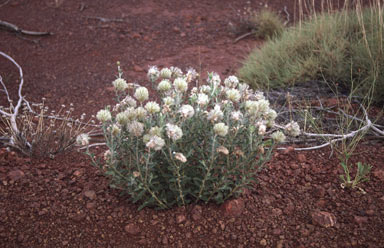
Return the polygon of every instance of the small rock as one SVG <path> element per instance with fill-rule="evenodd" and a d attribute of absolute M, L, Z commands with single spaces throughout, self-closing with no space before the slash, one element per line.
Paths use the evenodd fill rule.
<path fill-rule="evenodd" d="M 145 70 L 143 68 L 137 65 L 134 65 L 133 70 L 136 72 L 142 72 Z"/>
<path fill-rule="evenodd" d="M 284 240 L 279 240 L 276 246 L 276 248 L 283 248 L 284 246 Z"/>
<path fill-rule="evenodd" d="M 185 215 L 181 215 L 183 214 L 176 216 L 176 223 L 179 224 L 180 224 L 186 221 L 186 219 Z"/>
<path fill-rule="evenodd" d="M 88 190 L 84 192 L 84 195 L 88 198 L 92 200 L 94 200 L 96 198 L 96 194 L 95 191 L 91 190 Z"/>
<path fill-rule="evenodd" d="M 147 244 L 147 240 L 145 238 L 138 241 L 139 244 L 144 246 L 145 245 Z"/>
<path fill-rule="evenodd" d="M 316 211 L 311 214 L 312 220 L 312 222 L 326 228 L 331 227 L 333 227 L 336 223 L 336 218 L 334 214 L 323 211 Z"/>
<path fill-rule="evenodd" d="M 168 245 L 168 239 L 165 235 L 162 240 L 162 244 L 164 245 Z"/>
<path fill-rule="evenodd" d="M 370 216 L 373 216 L 375 213 L 376 212 L 372 209 L 370 209 L 366 211 L 366 214 Z"/>
<path fill-rule="evenodd" d="M 241 199 L 235 199 L 225 202 L 222 206 L 222 210 L 223 208 L 224 215 L 229 216 L 238 216 L 243 213 L 244 207 L 244 201 Z"/>
<path fill-rule="evenodd" d="M 87 209 L 91 209 L 95 208 L 96 204 L 93 202 L 89 202 L 86 204 L 86 207 Z"/>
<path fill-rule="evenodd" d="M 290 166 L 290 168 L 294 170 L 299 169 L 299 165 L 296 163 L 291 163 Z"/>
<path fill-rule="evenodd" d="M 25 173 L 23 171 L 19 170 L 14 170 L 10 172 L 9 171 L 8 176 L 11 180 L 16 181 L 20 179 L 25 176 Z"/>
<path fill-rule="evenodd" d="M 282 230 L 278 228 L 274 228 L 276 229 L 273 229 L 272 233 L 277 236 L 281 234 L 282 232 Z"/>
<path fill-rule="evenodd" d="M 283 153 L 286 154 L 288 154 L 294 151 L 294 147 L 290 146 L 286 148 Z"/>
<path fill-rule="evenodd" d="M 354 216 L 354 218 L 355 222 L 359 225 L 364 225 L 362 224 L 368 223 L 368 217 L 358 216 Z"/>
<path fill-rule="evenodd" d="M 78 177 L 82 175 L 82 171 L 81 170 L 77 170 L 72 174 L 77 177 Z"/>
<path fill-rule="evenodd" d="M 262 246 L 266 246 L 267 244 L 267 240 L 266 239 L 262 239 L 261 241 L 260 239 L 260 245 Z"/>
<path fill-rule="evenodd" d="M 131 224 L 126 225 L 124 229 L 128 234 L 132 235 L 136 235 L 140 233 L 140 231 L 139 226 L 138 228 L 135 224 L 131 223 Z"/>
<path fill-rule="evenodd" d="M 297 157 L 298 161 L 300 161 L 302 163 L 306 162 L 306 156 L 303 154 L 298 154 Z"/>
<path fill-rule="evenodd" d="M 197 221 L 201 219 L 202 214 L 202 210 L 201 206 L 197 205 L 192 209 L 191 215 L 192 213 L 192 219 L 195 221 Z"/>
<path fill-rule="evenodd" d="M 379 180 L 384 182 L 384 170 L 375 170 L 373 173 L 374 176 L 379 179 Z"/>
<path fill-rule="evenodd" d="M 282 215 L 283 211 L 282 210 L 278 208 L 274 208 L 273 210 L 272 208 L 272 213 L 274 216 L 278 216 Z"/>

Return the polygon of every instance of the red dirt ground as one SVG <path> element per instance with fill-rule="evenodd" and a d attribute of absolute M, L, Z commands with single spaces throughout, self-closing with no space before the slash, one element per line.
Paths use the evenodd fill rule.
<path fill-rule="evenodd" d="M 140 211 L 117 191 L 109 188 L 107 179 L 91 165 L 88 157 L 75 151 L 57 156 L 54 160 L 24 158 L 13 152 L 0 151 L 0 247 L 279 247 L 384 247 L 384 149 L 382 143 L 362 143 L 353 159 L 373 165 L 370 181 L 361 185 L 367 193 L 340 189 L 339 175 L 341 170 L 337 156 L 330 157 L 331 151 L 327 149 L 305 152 L 277 152 L 260 175 L 260 182 L 236 201 L 230 201 L 222 206 L 210 204 L 160 211 L 145 209 Z M 75 114 L 94 114 L 112 101 L 111 83 L 116 74 L 116 61 L 121 61 L 125 78 L 129 81 L 146 85 L 147 65 L 193 67 L 200 71 L 215 71 L 225 76 L 235 73 L 241 62 L 254 47 L 261 45 L 260 41 L 246 39 L 234 44 L 235 35 L 229 31 L 229 21 L 238 25 L 237 11 L 250 6 L 255 10 L 266 6 L 280 12 L 286 4 L 292 17 L 295 1 L 273 0 L 266 1 L 224 0 L 171 0 L 165 1 L 141 0 L 44 0 L 38 1 L 12 0 L 0 8 L 0 20 L 7 21 L 27 30 L 54 32 L 53 36 L 41 37 L 20 36 L 0 29 L 0 50 L 10 55 L 22 66 L 25 76 L 24 94 L 30 102 L 41 102 L 42 97 L 46 98 L 46 105 L 57 110 L 61 104 L 75 104 Z M 19 80 L 16 68 L 7 60 L 0 58 L 0 72 L 12 95 L 16 92 Z M 319 211 L 336 218 L 336 223 L 330 227 L 321 226 L 313 216 L 319 215 Z M 122 19 L 122 22 L 104 22 L 94 17 Z M 3 95 L 0 103 L 6 104 Z"/>

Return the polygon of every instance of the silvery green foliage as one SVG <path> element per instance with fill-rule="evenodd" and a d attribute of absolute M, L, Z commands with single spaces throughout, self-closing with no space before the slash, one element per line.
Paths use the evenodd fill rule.
<path fill-rule="evenodd" d="M 135 89 L 129 87 L 123 95 L 120 89 L 118 99 L 121 99 L 111 111 L 104 109 L 96 115 L 102 123 L 106 142 L 109 149 L 104 153 L 104 161 L 98 166 L 110 177 L 112 186 L 124 190 L 130 195 L 133 202 L 140 202 L 140 208 L 147 206 L 162 208 L 188 204 L 192 202 L 212 202 L 220 203 L 239 194 L 256 180 L 258 172 L 269 158 L 276 141 L 284 140 L 284 134 L 280 132 L 270 135 L 277 113 L 270 108 L 269 103 L 260 92 L 253 93 L 245 84 L 241 84 L 234 75 L 222 81 L 217 73 L 209 73 L 207 83 L 202 85 L 198 74 L 190 68 L 184 75 L 180 70 L 163 68 L 159 71 L 156 67 L 151 67 L 148 77 L 160 97 L 149 96 L 149 90 L 142 86 Z"/>

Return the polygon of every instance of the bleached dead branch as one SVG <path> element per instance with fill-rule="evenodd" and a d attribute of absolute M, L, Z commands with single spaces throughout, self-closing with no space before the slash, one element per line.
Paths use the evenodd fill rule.
<path fill-rule="evenodd" d="M 313 150 L 322 148 L 347 139 L 352 138 L 361 133 L 367 132 L 371 129 L 375 135 L 384 136 L 384 131 L 380 129 L 382 126 L 373 123 L 369 118 L 366 108 L 360 103 L 360 107 L 362 110 L 364 115 L 364 119 L 359 118 L 355 116 L 350 115 L 341 110 L 338 112 L 327 110 L 319 109 L 329 113 L 343 115 L 346 117 L 364 124 L 358 129 L 350 132 L 346 134 L 334 134 L 301 132 L 301 135 L 309 137 L 323 138 L 324 139 L 330 138 L 330 140 L 320 145 L 313 146 L 309 147 L 294 148 L 295 151 Z M 275 127 L 281 129 L 285 127 L 275 124 Z M 288 148 L 280 147 L 279 150 L 284 150 Z"/>

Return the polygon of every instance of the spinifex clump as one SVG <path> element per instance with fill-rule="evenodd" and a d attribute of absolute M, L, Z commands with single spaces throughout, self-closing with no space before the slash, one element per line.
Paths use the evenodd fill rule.
<path fill-rule="evenodd" d="M 119 101 L 112 109 L 103 109 L 98 112 L 97 117 L 102 123 L 106 143 L 109 149 L 104 154 L 104 162 L 98 165 L 111 180 L 111 186 L 124 190 L 130 195 L 133 202 L 141 202 L 141 207 L 150 206 L 165 208 L 202 201 L 221 203 L 227 199 L 238 194 L 256 180 L 257 173 L 269 158 L 275 144 L 284 140 L 286 136 L 280 131 L 271 132 L 277 115 L 261 92 L 255 93 L 244 84 L 240 84 L 236 76 L 230 76 L 222 83 L 218 73 L 208 73 L 207 85 L 195 87 L 188 91 L 190 85 L 198 85 L 198 75 L 192 68 L 185 74 L 178 68 L 173 67 L 160 70 L 153 66 L 149 69 L 148 78 L 158 91 L 161 101 L 157 102 L 149 98 L 148 88 L 126 84 L 119 66 L 119 77 L 113 82 Z"/>

